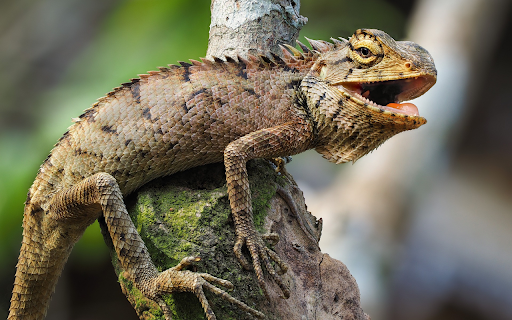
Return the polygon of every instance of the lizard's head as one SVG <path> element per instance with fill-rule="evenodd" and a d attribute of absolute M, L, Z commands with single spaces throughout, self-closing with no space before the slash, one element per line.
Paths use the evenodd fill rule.
<path fill-rule="evenodd" d="M 420 96 L 430 89 L 436 81 L 437 72 L 432 58 L 427 51 L 415 43 L 406 41 L 396 41 L 383 31 L 370 29 L 359 29 L 349 40 L 337 41 L 332 45 L 317 41 L 309 41 L 320 54 L 312 67 L 309 77 L 311 84 L 303 81 L 303 88 L 307 93 L 309 102 L 315 107 L 323 122 L 330 122 L 338 134 L 325 132 L 326 145 L 318 150 L 332 161 L 341 162 L 355 160 L 375 148 L 391 136 L 402 131 L 414 129 L 426 123 L 425 119 L 419 115 L 417 107 L 413 104 L 404 102 Z M 320 91 L 328 92 L 322 98 Z M 331 138 L 338 135 L 341 138 Z"/>
<path fill-rule="evenodd" d="M 328 51 L 321 55 L 313 68 L 317 70 L 319 78 L 342 91 L 344 95 L 350 97 L 372 111 L 388 111 L 398 116 L 407 115 L 411 123 L 409 129 L 418 127 L 427 121 L 420 116 L 417 107 L 410 103 L 401 103 L 420 96 L 430 89 L 435 83 L 437 74 L 433 59 L 425 49 L 415 43 L 407 41 L 396 41 L 383 31 L 371 29 L 360 29 L 343 45 L 338 49 Z M 414 124 L 412 120 L 417 120 Z"/>

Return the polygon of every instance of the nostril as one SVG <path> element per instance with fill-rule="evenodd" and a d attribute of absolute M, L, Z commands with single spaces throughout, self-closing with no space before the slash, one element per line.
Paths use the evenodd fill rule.
<path fill-rule="evenodd" d="M 412 65 L 410 62 L 406 62 L 408 63 L 405 63 L 405 67 L 408 69 L 409 69 L 413 66 Z"/>

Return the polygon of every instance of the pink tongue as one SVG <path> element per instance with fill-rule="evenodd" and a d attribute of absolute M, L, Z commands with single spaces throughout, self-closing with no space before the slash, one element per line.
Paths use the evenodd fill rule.
<path fill-rule="evenodd" d="M 411 103 L 400 103 L 402 104 L 396 103 L 391 103 L 387 104 L 387 107 L 391 109 L 396 109 L 399 113 L 403 113 L 409 115 L 418 116 L 419 114 L 418 108 L 413 104 Z M 395 110 L 391 110 L 389 111 L 393 111 Z"/>

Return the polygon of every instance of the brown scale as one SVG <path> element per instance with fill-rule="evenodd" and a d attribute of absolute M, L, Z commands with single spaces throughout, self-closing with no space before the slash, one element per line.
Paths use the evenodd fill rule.
<path fill-rule="evenodd" d="M 287 297 L 291 294 L 278 275 L 288 268 L 275 252 L 265 246 L 263 239 L 275 239 L 275 235 L 259 235 L 254 227 L 246 162 L 254 158 L 272 158 L 292 155 L 314 148 L 329 160 L 338 163 L 355 160 L 367 153 L 398 132 L 416 128 L 426 122 L 421 116 L 408 114 L 401 102 L 421 95 L 435 83 L 436 73 L 432 58 L 423 48 L 409 42 L 396 42 L 381 30 L 357 30 L 350 40 L 332 39 L 333 43 L 309 40 L 313 50 L 299 42 L 302 52 L 290 46 L 282 47 L 283 56 L 232 58 L 184 62 L 143 75 L 114 89 L 82 114 L 59 141 L 41 167 L 28 195 L 25 208 L 23 239 L 8 319 L 44 319 L 52 291 L 73 246 L 90 224 L 100 216 L 104 218 L 121 265 L 140 291 L 160 305 L 167 319 L 171 318 L 169 310 L 161 298 L 161 294 L 186 291 L 196 293 L 209 320 L 216 318 L 203 293 L 204 289 L 212 291 L 256 317 L 265 317 L 210 283 L 230 288 L 232 283 L 204 274 L 182 270 L 198 258 L 188 257 L 175 267 L 160 273 L 155 267 L 125 208 L 123 197 L 153 179 L 205 164 L 224 161 L 229 198 L 236 229 L 235 254 L 245 269 L 254 268 L 261 288 L 267 295 L 263 272 L 265 268 Z M 365 96 L 387 101 L 393 108 L 365 100 Z M 242 254 L 242 246 L 247 247 L 251 255 L 252 265 Z M 368 84 L 376 81 L 391 81 L 377 86 Z M 272 260 L 280 268 L 279 273 L 272 265 Z"/>

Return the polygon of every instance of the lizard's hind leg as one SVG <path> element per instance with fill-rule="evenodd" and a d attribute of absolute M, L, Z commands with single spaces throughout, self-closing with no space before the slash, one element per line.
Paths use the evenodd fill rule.
<path fill-rule="evenodd" d="M 93 178 L 89 178 L 72 187 L 57 192 L 49 201 L 45 207 L 40 201 L 28 200 L 25 207 L 25 213 L 23 223 L 23 240 L 18 261 L 8 320 L 40 320 L 45 317 L 50 299 L 58 279 L 73 247 L 88 226 L 101 215 L 101 207 L 97 199 L 97 192 L 93 192 L 94 187 Z"/>
<path fill-rule="evenodd" d="M 225 292 L 213 286 L 209 282 L 226 287 L 231 288 L 232 284 L 228 281 L 220 279 L 204 273 L 196 273 L 181 269 L 194 261 L 200 260 L 195 257 L 186 257 L 175 267 L 159 273 L 151 259 L 147 249 L 142 239 L 138 233 L 126 209 L 121 192 L 115 179 L 107 173 L 97 173 L 65 191 L 61 192 L 54 197 L 50 206 L 52 212 L 57 220 L 65 220 L 70 229 L 78 228 L 81 236 L 87 225 L 93 222 L 102 212 L 110 236 L 121 265 L 127 276 L 145 296 L 157 302 L 161 307 L 167 319 L 171 320 L 171 315 L 162 298 L 163 294 L 178 292 L 193 292 L 199 299 L 209 320 L 216 319 L 204 295 L 205 288 L 235 304 L 241 309 L 252 314 L 257 317 L 264 317 L 264 315 L 232 297 Z M 73 219 L 77 222 L 72 224 Z"/>

